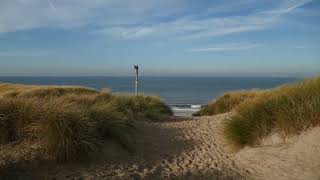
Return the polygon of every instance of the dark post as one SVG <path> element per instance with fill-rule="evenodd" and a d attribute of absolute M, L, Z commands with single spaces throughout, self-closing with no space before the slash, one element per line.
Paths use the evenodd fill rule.
<path fill-rule="evenodd" d="M 134 65 L 134 68 L 136 72 L 135 86 L 135 94 L 137 97 L 138 93 L 138 85 L 139 81 L 138 76 L 138 71 L 139 67 L 136 65 Z"/>

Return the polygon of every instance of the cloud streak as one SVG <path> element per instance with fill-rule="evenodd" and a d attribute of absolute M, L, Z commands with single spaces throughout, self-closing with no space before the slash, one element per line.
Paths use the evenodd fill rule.
<path fill-rule="evenodd" d="M 211 16 L 204 18 L 198 18 L 196 14 L 183 17 L 181 17 L 171 21 L 163 23 L 154 23 L 150 25 L 124 26 L 114 26 L 110 28 L 103 29 L 104 34 L 109 34 L 116 37 L 126 39 L 131 39 L 140 38 L 146 36 L 155 35 L 159 37 L 170 36 L 182 40 L 205 38 L 245 32 L 264 30 L 272 27 L 276 24 L 282 21 L 284 15 L 287 14 L 304 5 L 311 2 L 311 0 L 285 0 L 274 8 L 245 15 L 222 16 Z M 218 12 L 217 8 L 214 12 Z"/>
<path fill-rule="evenodd" d="M 0 51 L 0 57 L 37 57 L 53 55 L 54 53 L 54 51 L 48 50 L 21 50 L 17 51 L 13 50 L 9 50 L 11 51 Z"/>
<path fill-rule="evenodd" d="M 185 40 L 223 36 L 231 34 L 263 30 L 270 28 L 281 21 L 284 15 L 289 13 L 302 6 L 311 2 L 313 0 L 271 0 L 265 2 L 272 2 L 276 5 L 268 9 L 264 9 L 259 12 L 250 12 L 243 14 L 229 14 L 235 9 L 246 9 L 249 7 L 254 7 L 260 3 L 253 0 L 249 0 L 245 2 L 233 1 L 223 1 L 219 4 L 211 3 L 212 8 L 207 8 L 207 12 L 200 8 L 196 11 L 188 12 L 187 0 L 172 0 L 154 1 L 144 0 L 133 2 L 130 0 L 68 0 L 68 2 L 61 0 L 50 0 L 45 1 L 41 0 L 19 0 L 15 1 L 9 0 L 2 0 L 0 8 L 0 33 L 2 33 L 46 27 L 73 28 L 85 27 L 89 24 L 94 25 L 95 29 L 89 31 L 99 34 L 105 35 L 127 40 L 136 39 L 153 36 L 153 37 Z M 161 17 L 171 16 L 167 20 L 163 21 Z M 219 13 L 225 13 L 225 15 L 219 15 Z M 59 13 L 56 13 L 58 6 Z"/>
<path fill-rule="evenodd" d="M 91 22 L 91 18 L 96 16 L 98 13 L 96 10 L 97 8 L 105 6 L 109 1 L 99 0 L 92 0 L 88 1 L 80 0 L 68 0 L 68 2 L 60 0 L 56 0 L 54 5 L 51 0 L 44 1 L 42 0 L 2 0 L 0 3 L 0 33 L 3 33 L 20 31 L 46 27 L 47 28 L 60 28 L 81 27 Z M 54 13 L 57 11 L 57 7 L 59 7 L 59 13 Z"/>
<path fill-rule="evenodd" d="M 128 39 L 135 39 L 149 36 L 154 35 L 161 38 L 164 37 L 172 37 L 179 40 L 186 40 L 203 38 L 210 37 L 222 36 L 230 34 L 262 30 L 269 28 L 275 23 L 280 21 L 280 19 L 273 16 L 266 17 L 265 14 L 257 14 L 259 15 L 247 16 L 242 16 L 224 17 L 204 19 L 199 20 L 194 17 L 190 17 L 178 19 L 174 21 L 166 23 L 161 23 L 145 26 L 115 26 L 110 28 L 106 28 L 96 31 L 98 34 L 111 35 L 117 38 Z"/>
<path fill-rule="evenodd" d="M 51 0 L 47 0 L 49 5 L 53 12 L 56 12 L 57 10 L 53 3 L 52 4 Z"/>
<path fill-rule="evenodd" d="M 155 29 L 150 27 L 135 27 L 131 28 L 117 27 L 111 27 L 113 28 L 108 28 L 102 29 L 95 31 L 91 32 L 94 34 L 98 34 L 111 35 L 117 37 L 121 39 L 134 39 L 142 37 L 144 37 L 155 32 Z"/>
<path fill-rule="evenodd" d="M 210 47 L 202 48 L 195 48 L 187 51 L 194 52 L 215 52 L 232 51 L 248 50 L 251 49 L 261 47 L 263 46 L 263 44 L 253 43 L 224 43 L 226 44 L 212 45 Z"/>

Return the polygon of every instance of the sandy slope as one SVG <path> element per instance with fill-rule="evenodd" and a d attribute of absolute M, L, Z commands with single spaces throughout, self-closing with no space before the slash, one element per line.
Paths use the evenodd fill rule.
<path fill-rule="evenodd" d="M 300 135 L 295 137 L 291 137 L 284 142 L 279 143 L 277 138 L 277 140 L 273 142 L 269 140 L 269 142 L 259 147 L 253 148 L 245 148 L 235 154 L 235 160 L 240 163 L 242 167 L 247 167 L 253 174 L 254 179 L 285 179 L 316 180 L 320 180 L 320 127 L 317 127 L 305 132 Z M 276 139 L 273 136 L 272 139 Z"/>
<path fill-rule="evenodd" d="M 157 123 L 142 123 L 138 126 L 139 132 L 136 138 L 138 139 L 133 146 L 136 152 L 130 153 L 123 151 L 115 144 L 107 144 L 102 155 L 98 156 L 94 161 L 75 164 L 57 165 L 53 162 L 49 160 L 38 160 L 35 150 L 28 151 L 16 152 L 7 147 L 0 151 L 0 159 L 6 156 L 6 160 L 0 171 L 0 179 L 9 178 L 34 179 L 53 178 L 62 179 L 66 178 L 85 179 L 200 179 L 269 179 L 272 177 L 275 179 L 301 179 L 305 178 L 312 179 L 319 179 L 320 149 L 319 142 L 320 132 L 319 128 L 315 129 L 310 134 L 305 134 L 288 144 L 276 145 L 254 148 L 246 148 L 236 153 L 232 151 L 231 147 L 222 135 L 222 128 L 223 124 L 232 114 L 223 114 L 219 116 L 184 119 L 172 119 L 165 122 Z M 23 159 L 19 162 L 13 164 L 11 160 Z M 32 160 L 25 159 L 26 156 L 32 156 Z"/>

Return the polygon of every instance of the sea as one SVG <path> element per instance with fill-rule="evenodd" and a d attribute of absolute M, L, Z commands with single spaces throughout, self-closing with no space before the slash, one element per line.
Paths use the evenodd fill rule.
<path fill-rule="evenodd" d="M 139 78 L 139 93 L 147 95 L 154 95 L 158 96 L 170 106 L 176 116 L 190 116 L 199 110 L 201 106 L 216 98 L 224 93 L 237 90 L 258 89 L 268 89 L 286 83 L 292 82 L 298 80 L 298 78 L 290 77 L 148 77 L 144 76 Z M 108 88 L 112 90 L 112 92 L 119 93 L 134 93 L 134 85 L 135 77 L 108 77 L 102 76 L 72 77 L 32 77 L 28 76 L 20 77 L 14 76 L 16 77 L 0 77 L 0 83 L 14 83 L 38 85 L 72 85 L 90 87 L 99 90 L 104 88 Z"/>

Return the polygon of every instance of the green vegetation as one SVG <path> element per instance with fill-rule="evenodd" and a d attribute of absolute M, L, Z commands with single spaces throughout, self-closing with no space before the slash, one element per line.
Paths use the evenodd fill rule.
<path fill-rule="evenodd" d="M 98 91 L 91 89 L 79 87 L 55 86 L 30 86 L 10 84 L 0 84 L 0 145 L 15 141 L 40 141 L 45 152 L 60 162 L 73 160 L 79 160 L 84 157 L 87 157 L 98 151 L 100 146 L 104 141 L 111 140 L 116 141 L 126 149 L 130 149 L 131 139 L 135 132 L 135 122 L 139 120 L 160 120 L 172 115 L 172 110 L 158 98 L 149 96 L 115 95 L 106 90 Z"/>
<path fill-rule="evenodd" d="M 275 132 L 279 133 L 284 138 L 289 135 L 297 134 L 312 127 L 319 126 L 320 124 L 320 78 L 316 78 L 314 79 L 306 80 L 295 83 L 282 86 L 268 92 L 262 94 L 252 99 L 247 100 L 243 102 L 236 107 L 236 115 L 228 122 L 227 122 L 225 131 L 228 138 L 240 145 L 248 145 L 259 144 L 263 138 Z"/>
<path fill-rule="evenodd" d="M 275 132 L 280 134 L 284 138 L 290 135 L 297 134 L 311 127 L 318 126 L 320 125 L 320 77 L 317 78 L 301 81 L 292 84 L 288 84 L 269 90 L 257 90 L 230 92 L 223 95 L 216 100 L 201 108 L 201 110 L 195 114 L 199 116 L 210 115 L 214 115 L 231 111 L 235 111 L 235 114 L 230 121 L 226 122 L 225 135 L 232 141 L 239 145 L 250 145 L 259 144 L 263 138 Z"/>
<path fill-rule="evenodd" d="M 252 99 L 263 93 L 265 91 L 257 91 L 254 90 L 250 91 L 239 91 L 226 93 L 220 97 L 216 100 L 209 103 L 201 108 L 199 112 L 195 113 L 194 116 L 199 116 L 214 115 L 228 112 L 230 111 L 246 100 L 251 99 Z"/>

